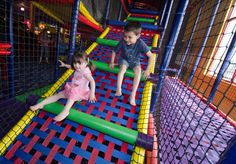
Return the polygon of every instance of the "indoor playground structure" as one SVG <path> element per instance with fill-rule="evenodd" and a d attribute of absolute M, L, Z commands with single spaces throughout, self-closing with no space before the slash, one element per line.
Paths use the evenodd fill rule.
<path fill-rule="evenodd" d="M 98 0 L 3 0 L 0 3 L 0 127 L 0 163 L 96 163 L 100 164 L 109 163 L 141 163 L 154 164 L 161 163 L 165 164 L 172 163 L 235 163 L 236 141 L 236 0 L 230 0 L 159 0 Z M 129 105 L 129 99 L 132 88 L 134 73 L 131 69 L 127 69 L 122 85 L 122 96 L 115 96 L 119 65 L 112 70 L 109 67 L 112 50 L 123 37 L 124 27 L 130 21 L 136 21 L 141 23 L 142 31 L 140 38 L 148 45 L 155 59 L 151 64 L 150 77 L 146 79 L 142 76 L 136 96 L 136 106 Z M 60 122 L 54 122 L 53 118 L 62 111 L 66 103 L 66 99 L 61 99 L 56 102 L 46 105 L 37 112 L 31 111 L 29 107 L 46 98 L 63 90 L 65 83 L 72 81 L 74 70 L 59 67 L 59 60 L 69 63 L 71 56 L 78 51 L 85 51 L 96 68 L 93 74 L 96 84 L 96 102 L 78 101 L 74 103 L 67 118 Z M 148 62 L 148 57 L 142 53 L 141 62 L 142 71 L 146 69 Z M 114 62 L 118 63 L 119 53 Z"/>

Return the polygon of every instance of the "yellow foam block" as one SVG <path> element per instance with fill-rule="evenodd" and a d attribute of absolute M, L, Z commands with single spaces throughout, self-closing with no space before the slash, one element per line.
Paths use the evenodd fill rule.
<path fill-rule="evenodd" d="M 48 97 L 53 95 L 56 91 L 56 90 L 60 88 L 63 83 L 64 85 L 64 83 L 67 79 L 74 71 L 72 69 L 68 69 L 53 85 L 42 97 Z"/>
<path fill-rule="evenodd" d="M 131 158 L 131 162 L 129 163 L 134 164 L 136 164 L 139 163 L 137 164 L 144 163 L 145 151 L 146 150 L 140 147 L 136 146 L 134 150 L 134 152 Z"/>
<path fill-rule="evenodd" d="M 0 155 L 3 155 L 9 145 L 13 143 L 16 137 L 23 131 L 25 127 L 32 119 L 35 115 L 35 113 L 29 110 L 21 119 L 8 133 L 4 136 L 0 142 Z"/>
<path fill-rule="evenodd" d="M 99 38 L 103 38 L 107 35 L 110 30 L 110 28 L 108 26 L 99 37 Z"/>

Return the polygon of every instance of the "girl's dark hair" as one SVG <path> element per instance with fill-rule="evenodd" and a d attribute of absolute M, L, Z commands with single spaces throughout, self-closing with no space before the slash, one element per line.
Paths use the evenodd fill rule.
<path fill-rule="evenodd" d="M 71 64 L 71 68 L 75 70 L 74 65 L 74 63 L 78 63 L 81 64 L 81 61 L 80 60 L 82 59 L 88 63 L 88 65 L 87 65 L 92 72 L 95 70 L 95 66 L 94 65 L 89 59 L 88 55 L 84 52 L 80 53 L 82 52 L 80 52 L 76 53 L 75 55 L 73 55 Z"/>

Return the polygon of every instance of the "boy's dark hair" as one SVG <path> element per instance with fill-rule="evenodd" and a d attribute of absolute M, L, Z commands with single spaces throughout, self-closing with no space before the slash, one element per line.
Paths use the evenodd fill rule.
<path fill-rule="evenodd" d="M 94 65 L 89 59 L 88 55 L 84 52 L 80 52 L 76 53 L 75 55 L 73 55 L 71 64 L 71 68 L 75 70 L 74 65 L 74 63 L 78 63 L 81 64 L 80 59 L 86 60 L 85 61 L 89 64 L 87 65 L 93 73 L 94 69 L 95 71 L 95 66 Z"/>
<path fill-rule="evenodd" d="M 134 32 L 136 36 L 137 35 L 141 34 L 141 32 L 142 28 L 140 23 L 136 21 L 132 21 L 132 22 L 127 23 L 124 28 L 124 32 Z"/>

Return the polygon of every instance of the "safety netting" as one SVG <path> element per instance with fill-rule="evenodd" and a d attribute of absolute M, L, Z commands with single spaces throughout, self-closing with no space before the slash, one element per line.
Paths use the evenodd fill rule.
<path fill-rule="evenodd" d="M 35 1 L 19 1 L 1 0 L 0 5 L 0 97 L 0 139 L 0 163 L 155 163 L 215 163 L 223 161 L 235 140 L 236 132 L 235 81 L 236 58 L 235 47 L 236 14 L 235 1 L 190 1 L 184 13 L 177 12 L 178 8 L 185 1 L 175 2 L 166 2 L 166 8 L 175 11 L 171 13 L 171 17 L 184 16 L 180 31 L 175 33 L 169 33 L 170 38 L 161 35 L 160 31 L 167 30 L 157 26 L 161 15 L 156 9 L 160 9 L 161 5 L 155 6 L 157 2 L 131 1 L 110 1 L 109 16 L 105 18 L 108 1 L 91 1 L 81 0 L 79 7 L 73 5 L 76 1 L 51 0 Z M 141 37 L 151 49 L 156 60 L 152 63 L 150 79 L 146 80 L 142 77 L 136 96 L 136 106 L 129 105 L 129 99 L 133 83 L 133 70 L 128 70 L 122 85 L 123 96 L 115 96 L 117 79 L 118 67 L 113 71 L 108 66 L 113 48 L 123 36 L 123 26 L 130 21 L 140 21 L 143 28 Z M 65 83 L 71 81 L 73 77 L 73 70 L 58 67 L 58 60 L 67 61 L 68 55 L 73 51 L 85 51 L 97 68 L 93 73 L 96 84 L 96 94 L 97 102 L 91 103 L 84 101 L 77 102 L 72 106 L 70 115 L 62 122 L 54 122 L 53 118 L 62 111 L 66 103 L 65 98 L 46 106 L 41 110 L 33 113 L 28 107 L 45 98 L 63 90 Z M 72 17 L 77 7 L 79 16 L 74 19 L 79 20 L 76 34 L 74 50 L 70 47 L 71 33 L 73 22 Z M 164 52 L 173 49 L 169 63 L 166 68 L 159 67 L 164 58 L 170 54 Z M 146 69 L 148 60 L 147 55 L 141 54 L 141 68 Z M 168 41 L 172 39 L 172 35 L 178 35 L 176 45 L 169 45 Z M 161 51 L 157 51 L 158 39 L 164 40 Z M 124 8 L 129 3 L 129 11 L 134 12 L 127 15 Z M 156 100 L 152 99 L 154 94 L 160 91 Z M 124 12 L 118 18 L 120 11 Z M 110 23 L 107 19 L 114 19 Z M 125 18 L 123 22 L 118 19 Z M 173 23 L 173 27 L 179 26 Z M 155 106 L 151 108 L 154 102 Z"/>

